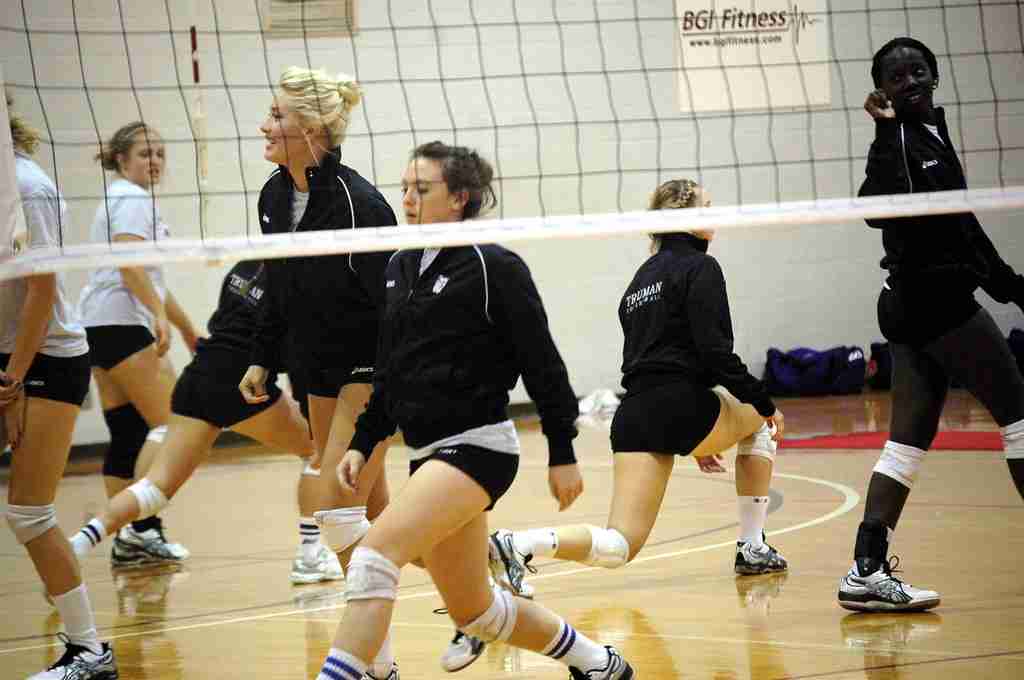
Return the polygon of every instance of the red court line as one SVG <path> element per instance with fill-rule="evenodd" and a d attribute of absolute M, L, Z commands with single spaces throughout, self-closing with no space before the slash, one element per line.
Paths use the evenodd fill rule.
<path fill-rule="evenodd" d="M 834 449 L 838 448 L 855 449 L 881 449 L 889 437 L 889 432 L 865 432 L 836 435 L 819 436 L 800 439 L 787 438 L 781 443 L 780 448 L 795 449 Z M 1003 446 L 1000 432 L 962 431 L 944 431 L 938 433 L 932 445 L 931 450 L 962 450 L 1003 451 Z"/>

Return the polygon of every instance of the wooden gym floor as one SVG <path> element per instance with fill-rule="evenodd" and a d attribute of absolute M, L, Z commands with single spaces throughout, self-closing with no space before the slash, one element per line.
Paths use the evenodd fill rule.
<path fill-rule="evenodd" d="M 866 485 L 877 450 L 791 450 L 780 452 L 768 530 L 770 539 L 789 559 L 791 571 L 785 576 L 736 578 L 731 570 L 737 517 L 731 475 L 703 476 L 691 460 L 679 459 L 662 513 L 648 545 L 632 565 L 614 572 L 540 560 L 533 580 L 538 598 L 595 639 L 618 646 L 643 679 L 836 678 L 1024 678 L 1024 506 L 1010 481 L 1001 452 L 931 452 L 892 543 L 909 582 L 941 591 L 944 602 L 932 613 L 905 615 L 852 615 L 836 605 L 836 583 L 848 568 Z M 300 463 L 289 457 L 244 447 L 219 450 L 163 513 L 169 536 L 189 546 L 194 556 L 182 567 L 111 571 L 108 542 L 83 564 L 102 637 L 113 642 L 124 679 L 233 678 L 313 679 L 331 642 L 342 604 L 341 585 L 292 587 L 287 578 L 297 539 L 294 487 Z M 575 522 L 603 523 L 609 503 L 611 472 L 605 425 L 584 426 L 576 448 L 584 468 L 586 493 L 568 512 L 558 514 L 546 491 L 545 447 L 535 422 L 521 424 L 525 453 L 517 482 L 490 517 L 492 526 L 523 528 Z M 6 529 L 0 535 L 0 678 L 24 678 L 56 658 L 58 619 L 43 599 L 31 562 Z M 446 618 L 431 612 L 442 605 L 422 572 L 410 567 L 403 574 L 394 623 L 394 644 L 404 679 L 443 677 L 437 658 L 453 632 Z M 783 404 L 791 436 L 883 429 L 888 421 L 888 396 L 794 400 Z M 476 664 L 458 674 L 463 678 L 565 678 L 563 667 L 544 657 L 493 644 Z M 66 478 L 57 502 L 61 525 L 70 532 L 104 500 L 94 464 Z M 961 392 L 953 394 L 948 405 L 942 429 L 994 430 L 986 412 Z M 395 494 L 408 473 L 401 447 L 393 449 L 387 469 Z"/>

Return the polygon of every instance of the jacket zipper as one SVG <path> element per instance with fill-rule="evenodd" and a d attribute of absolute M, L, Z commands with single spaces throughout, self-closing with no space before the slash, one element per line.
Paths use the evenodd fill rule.
<path fill-rule="evenodd" d="M 904 130 L 904 124 L 900 122 L 900 138 L 902 155 L 909 188 L 907 193 L 913 193 L 913 183 L 910 174 L 910 170 L 906 150 Z"/>

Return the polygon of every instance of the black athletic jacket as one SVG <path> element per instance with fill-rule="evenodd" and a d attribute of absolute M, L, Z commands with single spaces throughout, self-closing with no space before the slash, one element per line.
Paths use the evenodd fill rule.
<path fill-rule="evenodd" d="M 351 447 L 369 455 L 375 445 L 401 427 L 406 442 L 415 449 L 473 428 L 506 420 L 510 392 L 521 373 L 526 389 L 537 406 L 548 443 L 551 466 L 575 462 L 572 445 L 578 409 L 565 366 L 552 339 L 543 305 L 526 264 L 514 253 L 496 245 L 443 248 L 421 277 L 419 270 L 423 250 L 398 251 L 386 269 L 386 303 L 381 326 L 373 395 L 365 412 L 359 418 Z"/>
<path fill-rule="evenodd" d="M 383 272 L 391 253 L 357 254 L 265 260 L 267 297 L 252 342 L 252 364 L 266 366 L 272 362 L 290 328 L 298 350 L 316 366 L 331 358 L 355 353 L 369 355 L 358 357 L 372 362 L 380 310 L 383 300 Z M 325 155 L 320 167 L 306 169 L 310 192 L 309 203 L 296 231 L 349 229 L 354 226 L 349 197 L 353 208 L 355 228 L 397 225 L 395 215 L 380 192 L 353 169 L 339 163 L 340 149 Z M 294 185 L 286 168 L 281 167 L 266 181 L 259 198 L 260 225 L 265 235 L 292 231 L 291 209 Z"/>
<path fill-rule="evenodd" d="M 622 385 L 629 391 L 638 391 L 652 386 L 680 380 L 688 380 L 708 388 L 721 384 L 741 401 L 753 405 L 760 415 L 768 417 L 774 413 L 775 407 L 763 384 L 749 373 L 742 361 L 733 351 L 734 340 L 724 277 L 718 262 L 707 253 L 708 241 L 689 234 L 665 234 L 660 249 L 640 267 L 619 304 L 619 316 L 625 337 Z"/>
<path fill-rule="evenodd" d="M 247 357 L 251 347 L 253 329 L 260 317 L 261 304 L 265 296 L 265 266 L 259 261 L 242 261 L 233 266 L 224 279 L 216 309 L 206 325 L 210 336 L 199 340 L 199 347 L 204 348 L 231 351 Z M 268 367 L 275 370 L 279 363 L 273 361 Z"/>
<path fill-rule="evenodd" d="M 1024 307 L 1024 279 L 1002 260 L 973 213 L 954 214 L 888 219 L 866 220 L 870 227 L 882 229 L 885 254 L 880 266 L 889 271 L 891 282 L 932 299 L 970 297 L 979 285 L 998 302 L 1013 302 Z M 967 189 L 962 167 L 950 139 L 943 108 L 935 108 L 941 142 L 921 122 L 892 119 L 876 119 L 876 135 L 869 152 L 865 179 L 858 193 L 863 196 Z"/>

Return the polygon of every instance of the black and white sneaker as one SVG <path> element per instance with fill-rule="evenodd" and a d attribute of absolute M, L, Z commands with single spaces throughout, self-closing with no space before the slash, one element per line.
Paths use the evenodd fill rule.
<path fill-rule="evenodd" d="M 614 647 L 606 646 L 609 657 L 607 665 L 603 668 L 583 671 L 575 667 L 569 666 L 571 680 L 632 680 L 635 675 L 631 666 L 622 657 Z"/>
<path fill-rule="evenodd" d="M 516 550 L 514 546 L 512 532 L 504 529 L 500 529 L 491 534 L 489 542 L 489 566 L 493 579 L 501 586 L 514 594 L 532 599 L 533 589 L 523 582 L 526 573 L 536 573 L 536 569 L 528 564 L 532 559 L 532 555 L 523 555 Z"/>
<path fill-rule="evenodd" d="M 486 643 L 479 639 L 465 634 L 460 631 L 456 631 L 454 636 L 442 656 L 440 662 L 442 669 L 452 674 L 467 667 L 477 660 L 483 653 Z"/>
<path fill-rule="evenodd" d="M 71 643 L 65 634 L 59 632 L 58 636 L 65 645 L 66 649 L 60 659 L 45 671 L 32 676 L 27 680 L 116 680 L 119 676 L 113 651 L 108 643 L 102 643 L 102 650 L 99 655 L 84 647 Z"/>
<path fill-rule="evenodd" d="M 755 547 L 749 542 L 737 542 L 734 567 L 736 573 L 742 575 L 755 575 L 782 572 L 788 570 L 788 564 L 784 557 L 771 545 L 764 543 L 759 547 Z"/>
<path fill-rule="evenodd" d="M 140 532 L 135 531 L 129 523 L 119 530 L 114 539 L 111 551 L 111 564 L 115 567 L 119 567 L 168 562 L 180 562 L 190 557 L 190 552 L 181 544 L 167 542 L 162 525 Z"/>
<path fill-rule="evenodd" d="M 859 574 L 855 564 L 841 580 L 838 592 L 838 600 L 841 607 L 854 611 L 906 611 L 910 612 L 928 610 L 938 605 L 941 599 L 939 593 L 929 590 L 919 589 L 903 582 L 893 575 L 899 563 L 899 557 L 894 557 L 882 563 L 881 567 L 872 573 L 865 576 Z"/>
<path fill-rule="evenodd" d="M 387 675 L 383 677 L 379 678 L 371 673 L 369 670 L 364 673 L 363 680 L 400 680 L 400 676 L 397 664 L 393 662 Z"/>

